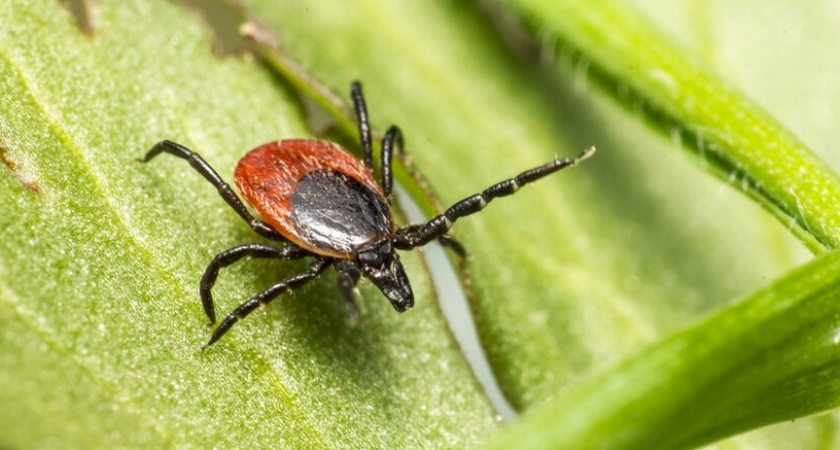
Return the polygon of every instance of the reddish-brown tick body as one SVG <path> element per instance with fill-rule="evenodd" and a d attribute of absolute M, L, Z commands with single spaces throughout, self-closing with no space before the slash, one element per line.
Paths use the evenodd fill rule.
<path fill-rule="evenodd" d="M 360 161 L 333 143 L 309 139 L 292 139 L 278 141 L 260 146 L 246 154 L 237 165 L 234 175 L 237 187 L 244 198 L 272 228 L 300 247 L 317 254 L 334 258 L 349 259 L 368 244 L 393 238 L 394 229 L 392 217 L 384 195 L 371 173 Z"/>

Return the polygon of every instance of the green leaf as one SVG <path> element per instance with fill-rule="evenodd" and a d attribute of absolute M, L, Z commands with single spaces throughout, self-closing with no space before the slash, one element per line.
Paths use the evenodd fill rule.
<path fill-rule="evenodd" d="M 209 33 L 195 13 L 163 1 L 98 2 L 93 35 L 84 35 L 57 1 L 34 2 L 15 1 L 0 8 L 0 135 L 5 165 L 0 166 L 0 439 L 2 448 L 102 448 L 223 447 L 258 448 L 423 447 L 430 442 L 458 448 L 479 440 L 495 425 L 494 415 L 447 331 L 416 255 L 404 258 L 418 297 L 424 299 L 410 315 L 398 316 L 370 285 L 363 285 L 359 326 L 348 327 L 332 271 L 307 288 L 254 313 L 209 350 L 199 351 L 209 335 L 198 298 L 198 281 L 212 255 L 234 245 L 261 240 L 221 201 L 215 190 L 183 161 L 163 156 L 146 165 L 136 162 L 157 140 L 173 139 L 197 150 L 227 179 L 237 159 L 251 147 L 280 138 L 308 135 L 299 102 L 256 62 L 212 55 Z M 304 269 L 307 263 L 246 262 L 223 272 L 214 292 L 219 312 L 225 313 L 273 282 Z"/>
<path fill-rule="evenodd" d="M 197 282 L 209 259 L 219 250 L 258 239 L 184 161 L 162 157 L 147 165 L 134 161 L 158 139 L 174 139 L 199 151 L 226 178 L 247 148 L 278 138 L 309 135 L 297 93 L 313 93 L 293 82 L 294 92 L 259 63 L 234 57 L 213 57 L 209 31 L 194 13 L 163 1 L 95 3 L 94 32 L 86 37 L 57 3 L 16 1 L 0 11 L 0 447 L 462 447 L 481 444 L 496 437 L 491 413 L 440 317 L 416 252 L 403 254 L 417 295 L 417 309 L 398 316 L 376 290 L 363 283 L 359 326 L 348 327 L 330 274 L 242 322 L 204 354 L 205 319 L 198 303 Z M 442 205 L 454 202 L 510 175 L 582 148 L 597 145 L 598 154 L 577 167 L 498 201 L 481 213 L 457 223 L 454 232 L 472 254 L 462 266 L 481 337 L 503 389 L 519 410 L 554 411 L 550 398 L 585 398 L 612 431 L 645 423 L 645 434 L 657 432 L 655 399 L 639 404 L 644 415 L 621 409 L 628 399 L 601 395 L 593 386 L 620 375 L 605 369 L 653 367 L 660 340 L 783 275 L 804 258 L 802 246 L 753 200 L 778 207 L 776 213 L 794 219 L 795 232 L 814 249 L 831 244 L 833 213 L 813 198 L 801 212 L 775 193 L 803 169 L 830 188 L 831 177 L 802 149 L 791 152 L 804 165 L 765 172 L 771 166 L 749 166 L 751 182 L 768 175 L 773 191 L 745 184 L 751 200 L 697 169 L 696 159 L 671 151 L 676 146 L 638 124 L 652 118 L 618 106 L 627 99 L 592 82 L 599 49 L 560 70 L 512 52 L 495 22 L 500 16 L 467 2 L 251 2 L 259 17 L 278 33 L 284 54 L 342 97 L 353 79 L 364 81 L 369 108 L 378 131 L 395 122 L 404 130 L 412 160 L 427 176 Z M 739 339 L 751 330 L 787 331 L 801 346 L 771 348 L 778 355 L 792 355 L 777 375 L 816 373 L 801 354 L 832 360 L 825 342 L 812 346 L 808 336 L 826 337 L 831 315 L 806 334 L 795 333 L 778 322 L 727 324 L 720 336 L 704 325 L 673 338 L 708 332 L 720 346 L 707 348 L 727 357 L 719 364 L 672 367 L 712 376 L 742 355 L 773 369 L 773 360 Z M 693 442 L 830 406 L 830 398 L 820 402 L 779 395 L 779 404 L 758 403 L 742 410 L 751 417 L 736 423 L 698 416 L 674 439 Z M 281 277 L 304 269 L 305 264 L 250 262 L 225 270 L 215 291 L 219 310 L 226 311 Z M 728 443 L 759 448 L 814 448 L 836 438 L 836 419 L 802 420 Z M 796 130 L 815 131 L 806 141 L 832 143 L 834 122 L 805 120 L 811 110 L 795 93 L 782 122 Z M 786 28 L 773 21 L 753 21 L 751 9 L 708 15 L 734 24 L 724 29 L 748 30 L 751 36 Z M 766 61 L 756 76 L 738 82 L 799 80 L 790 91 L 815 71 Z M 685 399 L 697 394 L 698 386 L 677 372 L 650 375 L 646 385 L 673 387 Z M 807 290 L 785 298 L 784 281 L 762 293 L 760 299 L 801 298 L 799 305 L 828 307 L 825 297 Z M 763 52 L 746 49 L 726 57 L 740 76 Z M 635 73 L 617 76 L 648 109 L 653 85 L 638 87 Z M 831 24 L 804 18 L 787 26 L 820 24 L 828 37 L 819 43 L 836 41 Z M 720 176 L 738 159 L 700 160 Z M 789 305 L 803 320 L 832 312 Z M 534 434 L 550 440 L 561 413 Z M 828 81 L 812 95 L 823 103 L 837 83 Z M 644 62 L 648 48 L 632 48 L 621 57 Z M 793 276 L 808 280 L 832 255 Z M 683 118 L 653 123 L 692 131 Z M 771 370 L 755 386 L 782 386 Z M 647 8 L 683 11 L 674 2 L 652 2 Z M 733 31 L 720 48 L 731 48 L 746 40 Z M 770 46 L 788 57 L 803 46 Z M 779 308 L 754 315 L 781 321 Z M 729 400 L 725 386 L 708 398 Z M 776 116 L 784 108 L 760 98 Z M 831 383 L 812 383 L 814 395 Z M 668 407 L 692 407 L 674 399 Z M 813 219 L 827 221 L 809 231 Z"/>

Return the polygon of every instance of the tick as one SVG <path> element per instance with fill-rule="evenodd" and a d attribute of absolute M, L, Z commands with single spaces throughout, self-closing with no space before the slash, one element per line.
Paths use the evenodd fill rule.
<path fill-rule="evenodd" d="M 592 155 L 596 149 L 590 147 L 575 158 L 558 159 L 493 185 L 481 192 L 457 202 L 443 213 L 424 223 L 397 227 L 392 214 L 392 158 L 394 151 L 403 152 L 404 143 L 399 127 L 391 126 L 382 138 L 380 184 L 374 178 L 371 130 L 361 84 L 355 81 L 351 86 L 351 95 L 357 117 L 363 161 L 359 160 L 334 143 L 311 139 L 288 139 L 264 144 L 250 151 L 236 165 L 234 177 L 239 193 L 261 218 L 254 217 L 233 190 L 200 155 L 181 145 L 167 140 L 161 141 L 149 150 L 142 161 L 147 162 L 164 152 L 185 160 L 215 187 L 226 202 L 258 235 L 284 244 L 281 248 L 254 242 L 234 247 L 215 255 L 201 279 L 199 292 L 204 310 L 212 325 L 217 321 L 211 290 L 221 269 L 246 257 L 291 260 L 312 257 L 308 270 L 271 286 L 240 305 L 223 319 L 203 348 L 212 345 L 237 322 L 289 290 L 296 289 L 313 280 L 332 265 L 338 272 L 337 283 L 351 319 L 355 319 L 357 312 L 354 294 L 355 286 L 362 276 L 371 281 L 388 299 L 399 313 L 414 307 L 414 294 L 396 250 L 410 250 L 436 240 L 461 255 L 465 255 L 464 248 L 447 233 L 455 221 L 479 211 L 496 198 L 513 194 L 523 186 L 562 169 L 576 164 Z"/>

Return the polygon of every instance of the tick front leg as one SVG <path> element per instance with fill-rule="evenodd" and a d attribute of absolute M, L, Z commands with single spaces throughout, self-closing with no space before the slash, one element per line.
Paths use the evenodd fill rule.
<path fill-rule="evenodd" d="M 404 153 L 404 140 L 400 129 L 393 124 L 387 131 L 382 140 L 382 149 L 381 158 L 382 170 L 381 185 L 388 204 L 392 204 L 392 190 L 393 182 L 392 165 L 393 153 L 395 146 L 398 153 Z"/>
<path fill-rule="evenodd" d="M 213 332 L 209 340 L 202 348 L 202 351 L 216 342 L 238 321 L 245 318 L 256 309 L 269 303 L 285 292 L 298 288 L 313 280 L 332 264 L 332 259 L 323 258 L 317 260 L 312 264 L 307 272 L 294 276 L 272 286 L 242 304 L 231 312 L 228 316 L 224 318 L 220 324 Z"/>
<path fill-rule="evenodd" d="M 209 319 L 211 324 L 215 323 L 216 319 L 211 291 L 221 269 L 230 265 L 246 257 L 293 260 L 312 255 L 311 253 L 291 244 L 279 249 L 271 246 L 260 244 L 246 244 L 229 249 L 216 255 L 206 269 L 200 284 L 200 296 L 204 310 Z"/>
<path fill-rule="evenodd" d="M 287 241 L 284 237 L 264 222 L 253 217 L 233 190 L 200 155 L 181 145 L 167 140 L 158 143 L 147 152 L 142 162 L 148 162 L 161 153 L 166 153 L 187 160 L 191 166 L 215 187 L 220 195 L 237 214 L 248 223 L 253 230 L 262 236 L 277 241 Z"/>
<path fill-rule="evenodd" d="M 367 110 L 366 104 L 362 90 L 361 82 L 357 81 L 351 82 L 351 96 L 357 117 L 360 142 L 362 147 L 364 166 L 373 171 L 373 162 L 372 135 Z"/>
<path fill-rule="evenodd" d="M 521 173 L 515 177 L 502 181 L 491 186 L 480 193 L 466 198 L 456 203 L 444 212 L 424 224 L 405 227 L 398 230 L 394 239 L 395 247 L 405 250 L 424 245 L 434 239 L 438 239 L 445 235 L 456 221 L 461 218 L 475 213 L 483 209 L 494 199 L 514 194 L 522 187 L 526 185 L 565 168 L 573 166 L 591 156 L 595 151 L 595 147 L 590 147 L 582 152 L 578 157 L 559 159 Z"/>

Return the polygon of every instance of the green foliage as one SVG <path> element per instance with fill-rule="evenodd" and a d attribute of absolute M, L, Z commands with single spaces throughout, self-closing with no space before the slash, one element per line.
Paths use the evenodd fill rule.
<path fill-rule="evenodd" d="M 472 254 L 463 266 L 474 316 L 498 381 L 523 418 L 508 429 L 499 428 L 438 310 L 418 251 L 404 256 L 419 301 L 414 311 L 398 316 L 375 289 L 363 282 L 359 326 L 347 326 L 332 274 L 254 314 L 206 352 L 198 351 L 208 334 L 197 296 L 198 278 L 212 255 L 232 245 L 259 240 L 186 163 L 162 156 L 146 166 L 135 161 L 156 141 L 171 138 L 200 152 L 225 178 L 246 150 L 269 140 L 310 135 L 298 93 L 310 98 L 316 91 L 249 58 L 211 54 L 213 33 L 195 11 L 163 1 L 97 2 L 93 12 L 93 33 L 86 36 L 59 2 L 13 0 L 0 14 L 0 235 L 0 448 L 321 447 L 396 448 L 485 446 L 489 440 L 502 448 L 680 448 L 699 445 L 763 425 L 805 417 L 837 406 L 838 256 L 830 252 L 792 272 L 808 256 L 794 237 L 819 254 L 837 245 L 839 183 L 814 155 L 751 101 L 716 78 L 709 64 L 728 75 L 808 142 L 827 145 L 833 135 L 832 114 L 802 119 L 838 91 L 837 83 L 819 76 L 833 48 L 806 40 L 773 42 L 767 56 L 746 46 L 779 27 L 752 17 L 767 8 L 790 27 L 821 30 L 822 43 L 837 37 L 828 15 L 829 2 L 784 6 L 641 4 L 699 57 L 688 56 L 647 22 L 610 2 L 508 1 L 490 11 L 466 2 L 302 2 L 251 0 L 254 15 L 277 33 L 284 55 L 343 98 L 352 79 L 363 80 L 376 130 L 397 122 L 406 134 L 407 149 L 438 198 L 420 198 L 421 205 L 448 204 L 528 167 L 596 145 L 598 153 L 579 167 L 536 184 L 458 224 L 454 232 Z M 830 448 L 836 437 L 836 419 L 824 416 L 748 434 L 725 444 L 739 448 Z M 220 314 L 306 263 L 252 262 L 224 271 L 215 292 Z M 540 59 L 527 58 L 503 37 L 537 38 Z M 794 58 L 805 41 L 818 57 L 780 65 L 782 58 Z M 425 192 L 400 172 L 397 176 L 415 196 Z M 523 18 L 524 30 L 509 24 L 510 14 Z M 796 87 L 819 101 L 787 93 Z M 768 80 L 795 83 L 785 91 Z M 826 81 L 813 88 L 808 77 Z"/>

